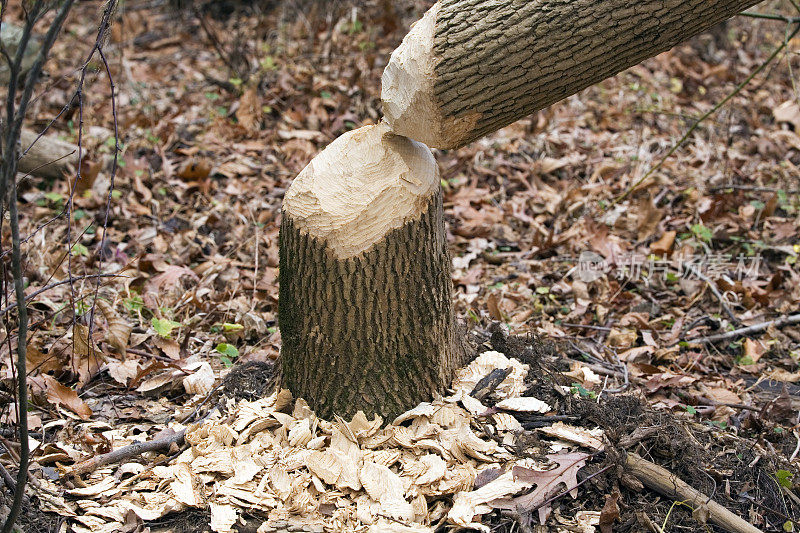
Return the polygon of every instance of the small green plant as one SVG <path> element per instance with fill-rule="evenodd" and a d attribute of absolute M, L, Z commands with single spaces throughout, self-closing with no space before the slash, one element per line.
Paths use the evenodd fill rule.
<path fill-rule="evenodd" d="M 81 256 L 88 257 L 89 253 L 88 248 L 84 245 L 80 243 L 75 243 L 71 249 L 71 255 L 76 256 Z"/>
<path fill-rule="evenodd" d="M 349 35 L 353 35 L 360 32 L 364 30 L 363 24 L 359 19 L 355 19 L 350 22 L 346 28 L 346 33 Z"/>
<path fill-rule="evenodd" d="M 713 234 L 709 228 L 700 223 L 701 224 L 695 224 L 691 226 L 691 230 L 693 235 L 699 240 L 708 244 L 710 244 L 713 238 Z"/>
<path fill-rule="evenodd" d="M 260 65 L 262 70 L 267 71 L 273 71 L 279 69 L 274 58 L 272 55 L 268 55 L 261 60 Z"/>
<path fill-rule="evenodd" d="M 586 389 L 582 384 L 578 383 L 573 383 L 570 390 L 572 394 L 576 394 L 583 398 L 588 398 L 594 400 L 597 398 L 597 394 L 593 391 Z"/>
<path fill-rule="evenodd" d="M 225 343 L 220 343 L 215 347 L 215 351 L 219 353 L 219 358 L 222 363 L 227 367 L 233 366 L 233 360 L 239 356 L 239 352 L 237 348 L 231 344 Z"/>
<path fill-rule="evenodd" d="M 135 294 L 130 297 L 122 300 L 123 306 L 126 310 L 132 313 L 139 313 L 143 310 L 144 306 L 144 302 L 140 295 Z"/>
<path fill-rule="evenodd" d="M 684 405 L 686 406 L 683 406 L 686 412 L 692 415 L 696 415 L 698 412 L 695 407 L 688 405 Z"/>
<path fill-rule="evenodd" d="M 794 476 L 791 472 L 784 470 L 779 470 L 775 473 L 775 477 L 779 485 L 782 487 L 790 489 L 792 488 L 792 480 Z"/>
<path fill-rule="evenodd" d="M 64 196 L 60 193 L 50 191 L 52 192 L 46 192 L 44 196 L 47 201 L 57 207 L 63 206 L 64 202 Z"/>
<path fill-rule="evenodd" d="M 167 319 L 161 319 L 154 317 L 151 320 L 151 324 L 158 335 L 164 338 L 169 338 L 174 328 L 178 328 L 182 325 L 178 322 Z"/>

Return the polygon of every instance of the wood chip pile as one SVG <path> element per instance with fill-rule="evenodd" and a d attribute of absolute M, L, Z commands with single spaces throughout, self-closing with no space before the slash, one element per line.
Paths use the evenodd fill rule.
<path fill-rule="evenodd" d="M 515 453 L 515 439 L 523 427 L 511 412 L 549 412 L 550 406 L 536 398 L 522 397 L 527 366 L 498 352 L 485 352 L 458 373 L 450 396 L 419 405 L 386 425 L 380 416 L 370 420 L 360 412 L 351 420 L 321 420 L 302 399 L 293 400 L 286 390 L 256 401 L 228 401 L 227 414 L 216 412 L 201 423 L 187 427 L 186 440 L 190 447 L 168 462 L 157 466 L 135 463 L 101 468 L 84 478 L 85 486 L 66 491 L 65 497 L 54 496 L 42 504 L 48 509 L 68 516 L 76 533 L 110 533 L 121 528 L 130 512 L 147 521 L 192 507 L 210 510 L 210 528 L 217 533 L 232 533 L 244 514 L 264 516 L 260 532 L 267 533 L 289 522 L 308 531 L 431 532 L 442 523 L 489 532 L 480 518 L 494 509 L 537 510 L 538 520 L 545 520 L 551 511 L 545 500 L 559 490 L 576 486 L 576 474 L 590 456 L 566 444 L 570 441 L 590 450 L 600 449 L 600 432 L 559 424 L 540 431 L 555 441 L 542 443 L 541 449 L 526 449 L 526 459 Z M 495 369 L 512 369 L 492 394 L 500 403 L 490 409 L 470 394 L 478 382 Z M 599 511 L 567 520 L 572 529 L 596 525 Z M 112 429 L 106 436 L 115 441 L 115 449 L 131 442 Z M 46 482 L 55 494 L 59 486 Z"/>

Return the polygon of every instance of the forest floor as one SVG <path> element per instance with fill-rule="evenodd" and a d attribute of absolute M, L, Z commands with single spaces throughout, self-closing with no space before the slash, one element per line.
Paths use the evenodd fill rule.
<path fill-rule="evenodd" d="M 714 114 L 700 123 L 684 145 L 660 161 L 697 119 L 724 99 L 783 43 L 786 22 L 740 17 L 460 150 L 434 151 L 441 171 L 458 316 L 485 346 L 515 356 L 490 339 L 490 326 L 501 323 L 512 335 L 534 336 L 549 347 L 538 360 L 569 389 L 576 402 L 563 402 L 549 415 L 629 436 L 638 426 L 661 428 L 635 445 L 644 454 L 768 532 L 799 529 L 800 384 L 800 38 L 794 38 L 768 66 Z M 282 195 L 295 175 L 327 144 L 348 130 L 380 120 L 380 77 L 390 53 L 430 3 L 422 1 L 310 2 L 197 2 L 189 6 L 134 0 L 117 11 L 105 49 L 115 89 L 115 107 L 103 65 L 96 56 L 88 65 L 82 107 L 73 96 L 81 65 L 94 44 L 101 12 L 96 3 L 80 2 L 69 17 L 30 110 L 27 126 L 40 131 L 58 114 L 48 133 L 83 146 L 83 176 L 71 197 L 70 180 L 27 177 L 20 183 L 21 227 L 28 294 L 73 276 L 73 281 L 49 288 L 30 301 L 31 329 L 28 359 L 34 483 L 63 484 L 77 500 L 84 482 L 64 476 L 69 466 L 136 440 L 146 440 L 203 417 L 230 369 L 247 362 L 274 362 L 282 345 L 277 324 L 278 233 Z M 574 516 L 578 510 L 601 511 L 622 482 L 621 515 L 613 531 L 719 531 L 668 498 L 632 486 L 613 470 L 584 484 L 578 498 L 554 501 L 558 516 Z M 1 467 L 16 472 L 14 378 L 9 341 L 0 344 Z M 29 531 L 58 531 L 66 523 L 29 505 L 22 524 Z M 496 512 L 483 517 L 495 530 L 517 531 L 518 521 Z M 791 1 L 762 3 L 758 11 L 795 16 Z M 4 314 L 3 336 L 15 336 L 16 319 L 13 312 Z M 126 515 L 126 532 L 143 530 L 142 515 Z M 4 273 L 10 233 L 2 226 Z M 116 126 L 121 153 L 112 173 Z M 526 381 L 530 391 L 544 386 L 538 376 Z M 167 460 L 147 454 L 144 465 Z M 5 19 L 21 15 L 12 5 Z"/>

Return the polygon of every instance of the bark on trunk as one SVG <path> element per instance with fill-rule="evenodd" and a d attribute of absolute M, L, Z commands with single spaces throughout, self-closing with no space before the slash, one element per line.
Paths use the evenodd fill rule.
<path fill-rule="evenodd" d="M 346 134 L 314 159 L 287 191 L 280 233 L 280 291 L 279 320 L 283 344 L 281 354 L 283 384 L 312 407 L 321 417 L 353 416 L 358 410 L 391 418 L 445 390 L 463 358 L 457 338 L 451 300 L 452 286 L 437 168 L 427 147 L 393 134 L 382 124 Z"/>
<path fill-rule="evenodd" d="M 645 0 L 634 2 L 620 0 L 439 0 L 414 27 L 391 57 L 383 76 L 382 97 L 386 118 L 395 132 L 438 148 L 456 148 L 496 130 L 668 49 L 755 4 L 761 0 Z"/>

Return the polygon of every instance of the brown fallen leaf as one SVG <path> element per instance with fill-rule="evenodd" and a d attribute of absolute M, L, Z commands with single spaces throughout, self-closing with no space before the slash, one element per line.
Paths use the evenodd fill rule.
<path fill-rule="evenodd" d="M 212 163 L 208 158 L 192 157 L 183 163 L 177 173 L 178 176 L 184 180 L 201 180 L 208 177 L 212 168 Z"/>
<path fill-rule="evenodd" d="M 618 505 L 618 501 L 620 497 L 620 493 L 616 491 L 606 496 L 605 504 L 600 514 L 599 526 L 602 533 L 613 533 L 613 522 L 619 518 L 620 514 L 620 510 Z"/>
<path fill-rule="evenodd" d="M 125 321 L 108 302 L 98 299 L 96 302 L 97 307 L 102 313 L 108 324 L 107 342 L 119 352 L 124 358 L 126 354 L 126 350 L 133 326 Z"/>
<path fill-rule="evenodd" d="M 767 350 L 766 346 L 760 341 L 747 338 L 743 344 L 743 354 L 744 358 L 749 358 L 752 363 L 756 363 Z"/>
<path fill-rule="evenodd" d="M 532 492 L 516 498 L 505 498 L 491 502 L 490 505 L 498 509 L 507 509 L 521 514 L 538 509 L 539 524 L 545 524 L 552 508 L 546 502 L 548 498 L 554 495 L 560 485 L 564 485 L 574 499 L 577 495 L 577 473 L 585 464 L 590 455 L 579 451 L 546 455 L 548 459 L 558 465 L 554 469 L 543 471 L 539 471 L 515 465 L 512 470 L 516 480 L 535 484 L 536 488 Z"/>
<path fill-rule="evenodd" d="M 637 332 L 633 329 L 621 329 L 613 328 L 609 333 L 607 340 L 608 344 L 614 347 L 628 349 L 636 342 Z"/>
<path fill-rule="evenodd" d="M 257 131 L 259 127 L 261 119 L 261 106 L 257 90 L 257 86 L 252 86 L 245 91 L 239 99 L 239 106 L 235 114 L 236 118 L 243 127 L 250 131 Z"/>
<path fill-rule="evenodd" d="M 676 231 L 665 231 L 659 239 L 650 245 L 650 249 L 652 253 L 663 256 L 671 250 L 675 240 L 677 233 Z"/>
<path fill-rule="evenodd" d="M 651 200 L 648 198 L 643 200 L 638 207 L 638 214 L 637 218 L 638 224 L 638 239 L 641 241 L 646 239 L 654 233 L 664 215 L 664 210 L 656 208 Z"/>
<path fill-rule="evenodd" d="M 45 386 L 46 393 L 48 401 L 54 405 L 62 405 L 79 416 L 82 420 L 89 420 L 92 414 L 91 408 L 82 400 L 78 396 L 74 390 L 62 384 L 52 377 L 48 375 L 42 376 Z"/>

